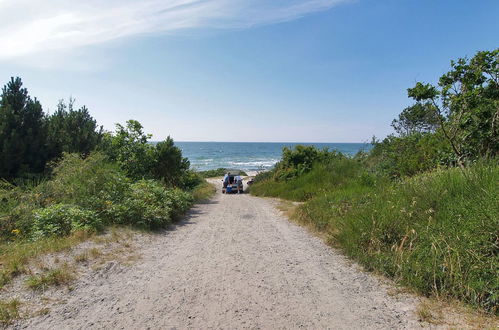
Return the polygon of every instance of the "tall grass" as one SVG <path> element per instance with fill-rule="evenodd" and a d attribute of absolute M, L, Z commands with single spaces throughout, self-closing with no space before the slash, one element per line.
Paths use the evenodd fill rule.
<path fill-rule="evenodd" d="M 478 164 L 464 170 L 456 169 L 435 170 L 393 183 L 363 172 L 361 166 L 356 167 L 352 159 L 331 164 L 317 166 L 310 172 L 292 180 L 278 182 L 268 179 L 253 186 L 251 193 L 307 201 L 297 209 L 296 215 L 301 221 L 311 224 L 328 235 L 330 242 L 371 270 L 376 270 L 424 294 L 452 297 L 496 313 L 499 295 L 499 169 L 497 164 Z"/>
<path fill-rule="evenodd" d="M 349 158 L 337 158 L 325 163 L 319 163 L 315 164 L 313 170 L 288 180 L 277 180 L 272 176 L 272 172 L 262 174 L 268 178 L 262 181 L 257 176 L 256 183 L 251 186 L 251 192 L 255 195 L 273 197 L 279 197 L 297 201 L 306 201 L 314 197 L 323 195 L 324 193 L 334 189 L 341 190 L 344 195 L 357 194 L 370 188 L 378 179 L 364 170 L 361 163 Z"/>

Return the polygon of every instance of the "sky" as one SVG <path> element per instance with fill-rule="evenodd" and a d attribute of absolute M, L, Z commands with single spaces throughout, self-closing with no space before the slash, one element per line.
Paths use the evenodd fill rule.
<path fill-rule="evenodd" d="M 140 120 L 146 132 L 153 134 L 153 140 L 162 140 L 169 135 L 178 141 L 316 142 L 368 142 L 374 136 L 382 138 L 391 133 L 390 123 L 403 109 L 413 103 L 407 97 L 407 89 L 419 81 L 434 82 L 449 69 L 451 59 L 474 55 L 477 51 L 496 49 L 499 45 L 499 1 L 494 0 L 120 0 L 0 0 L 0 84 L 5 85 L 13 75 L 21 77 L 31 96 L 39 98 L 46 112 L 54 111 L 59 100 L 75 97 L 77 106 L 86 105 L 94 118 L 108 130 L 129 119 Z"/>

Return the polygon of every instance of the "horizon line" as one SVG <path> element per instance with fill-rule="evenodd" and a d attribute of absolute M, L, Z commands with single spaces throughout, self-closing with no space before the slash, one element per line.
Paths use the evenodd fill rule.
<path fill-rule="evenodd" d="M 198 141 L 193 141 L 177 140 L 173 139 L 176 144 L 177 142 L 184 143 L 280 143 L 303 144 L 372 144 L 369 142 L 324 142 L 294 141 Z M 149 142 L 160 142 L 163 140 L 152 140 Z"/>

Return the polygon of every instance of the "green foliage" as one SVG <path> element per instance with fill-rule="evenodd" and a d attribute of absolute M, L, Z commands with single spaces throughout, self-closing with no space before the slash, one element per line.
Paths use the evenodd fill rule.
<path fill-rule="evenodd" d="M 205 201 L 209 199 L 216 193 L 216 189 L 214 185 L 211 184 L 204 180 L 198 186 L 197 185 L 193 191 L 192 190 L 192 195 L 195 201 Z"/>
<path fill-rule="evenodd" d="M 226 173 L 232 171 L 226 168 L 219 168 L 217 169 L 202 171 L 196 172 L 203 178 L 210 178 L 224 176 Z M 247 176 L 247 173 L 243 171 L 237 170 L 232 170 L 235 172 L 239 173 L 239 175 L 243 176 Z"/>
<path fill-rule="evenodd" d="M 292 149 L 284 147 L 282 153 L 282 158 L 280 162 L 276 164 L 273 174 L 275 180 L 288 180 L 297 177 L 310 171 L 315 163 L 327 162 L 329 160 L 345 158 L 342 154 L 335 151 L 330 151 L 326 149 L 320 150 L 312 146 L 297 145 Z"/>
<path fill-rule="evenodd" d="M 116 161 L 120 167 L 126 174 L 129 178 L 136 180 L 144 178 L 151 178 L 151 173 L 154 156 L 153 157 L 154 149 L 148 142 L 152 135 L 144 133 L 142 125 L 138 121 L 132 120 L 128 120 L 125 127 L 116 123 L 116 131 L 115 135 L 108 134 L 104 136 L 104 150 L 111 160 Z"/>
<path fill-rule="evenodd" d="M 58 105 L 56 111 L 47 118 L 47 144 L 49 159 L 60 157 L 63 152 L 70 153 L 79 153 L 87 155 L 97 147 L 101 140 L 102 136 L 102 126 L 98 128 L 96 121 L 89 113 L 87 108 L 84 106 L 77 110 L 74 110 L 74 99 L 70 99 L 67 105 L 62 99 Z"/>
<path fill-rule="evenodd" d="M 259 176 L 250 193 L 261 196 L 271 196 L 306 202 L 297 208 L 295 216 L 300 220 L 328 234 L 330 242 L 342 249 L 369 269 L 378 271 L 426 294 L 453 297 L 494 312 L 497 307 L 499 283 L 497 273 L 499 262 L 497 242 L 499 223 L 499 167 L 497 163 L 477 164 L 464 170 L 454 168 L 427 172 L 397 181 L 392 181 L 376 172 L 367 171 L 363 160 L 337 158 L 332 160 L 315 163 L 310 171 L 294 178 L 276 180 L 272 171 Z"/>
<path fill-rule="evenodd" d="M 0 178 L 6 179 L 15 182 L 20 178 L 37 178 L 44 171 L 47 161 L 60 157 L 63 152 L 79 153 L 87 155 L 100 143 L 102 135 L 102 127 L 98 131 L 96 122 L 89 114 L 88 109 L 84 106 L 78 110 L 73 110 L 74 100 L 71 98 L 68 105 L 61 101 L 56 112 L 49 116 L 44 114 L 41 104 L 37 100 L 30 97 L 20 78 L 13 78 L 3 89 L 0 104 Z"/>
<path fill-rule="evenodd" d="M 408 135 L 398 137 L 391 135 L 379 142 L 375 141 L 374 146 L 370 153 L 364 159 L 366 165 L 374 172 L 393 177 L 411 176 L 449 163 L 452 158 L 452 151 L 449 145 L 441 135 L 437 133 L 413 133 Z"/>
<path fill-rule="evenodd" d="M 192 194 L 176 189 L 168 189 L 158 181 L 148 180 L 141 180 L 134 182 L 127 178 L 119 167 L 107 160 L 107 157 L 100 153 L 92 153 L 85 158 L 75 154 L 65 154 L 61 161 L 53 169 L 53 178 L 33 187 L 22 188 L 6 183 L 0 189 L 0 234 L 5 239 L 16 239 L 22 237 L 32 237 L 36 239 L 50 235 L 62 236 L 78 230 L 98 230 L 110 224 L 125 224 L 150 229 L 160 228 L 168 224 L 176 217 L 187 210 L 193 202 Z"/>
<path fill-rule="evenodd" d="M 393 185 L 374 190 L 368 194 L 347 200 L 350 206 L 346 211 L 339 208 L 336 200 L 327 196 L 322 200 L 303 206 L 302 212 L 310 221 L 328 224 L 332 229 L 331 238 L 350 255 L 358 260 L 368 268 L 378 270 L 423 293 L 454 297 L 492 311 L 497 308 L 499 283 L 497 273 L 499 265 L 497 245 L 499 222 L 499 191 L 497 183 L 499 179 L 499 169 L 497 165 L 478 165 L 463 171 L 452 169 L 423 174 Z M 327 205 L 334 205 L 327 214 L 317 210 Z"/>
<path fill-rule="evenodd" d="M 152 172 L 155 178 L 164 182 L 173 187 L 182 187 L 186 178 L 190 165 L 188 159 L 182 157 L 182 153 L 180 149 L 174 145 L 174 141 L 168 136 L 166 140 L 156 144 L 154 152 L 154 162 L 152 166 Z"/>
<path fill-rule="evenodd" d="M 27 90 L 22 87 L 22 82 L 20 78 L 11 78 L 11 81 L 3 88 L 0 103 L 0 178 L 12 179 L 16 177 L 33 173 L 39 173 L 43 171 L 46 159 L 45 152 L 45 146 L 46 128 L 44 115 L 41 104 L 37 100 L 30 97 Z"/>
<path fill-rule="evenodd" d="M 36 240 L 41 237 L 60 236 L 65 236 L 77 230 L 96 230 L 101 228 L 102 224 L 97 216 L 96 212 L 90 210 L 86 210 L 76 206 L 64 204 L 54 204 L 45 208 L 39 209 L 34 211 L 33 230 L 33 236 Z"/>
<path fill-rule="evenodd" d="M 452 70 L 440 77 L 438 87 L 418 82 L 414 88 L 408 89 L 408 95 L 415 100 L 420 107 L 439 120 L 439 129 L 452 148 L 458 163 L 463 166 L 464 162 L 483 157 L 495 157 L 499 152 L 499 129 L 497 123 L 499 116 L 499 49 L 479 52 L 471 59 L 461 58 L 456 61 L 451 61 Z"/>
<path fill-rule="evenodd" d="M 283 179 L 275 179 L 275 175 L 271 172 L 265 172 L 259 175 L 255 178 L 255 182 L 251 187 L 251 193 L 260 196 L 279 197 L 297 201 L 305 201 L 322 194 L 326 191 L 339 188 L 349 185 L 349 189 L 355 186 L 355 190 L 362 190 L 365 186 L 369 187 L 372 183 L 369 175 L 363 168 L 360 162 L 346 157 L 336 157 L 326 162 L 316 163 L 312 170 L 299 176 Z"/>
<path fill-rule="evenodd" d="M 398 134 L 402 136 L 417 133 L 426 133 L 433 132 L 437 129 L 439 122 L 437 114 L 432 107 L 432 103 L 416 103 L 415 105 L 405 108 L 399 116 L 398 119 L 392 120 L 392 126 Z"/>
<path fill-rule="evenodd" d="M 165 189 L 162 185 L 155 181 L 151 180 L 141 180 L 130 185 L 130 190 L 119 203 L 108 202 L 107 207 L 103 212 L 110 221 L 117 224 L 127 224 L 146 229 L 155 229 L 162 228 L 171 223 L 174 218 L 183 213 L 191 206 L 193 199 L 189 193 L 176 189 Z"/>
<path fill-rule="evenodd" d="M 174 145 L 174 141 L 169 137 L 164 141 L 158 142 L 155 146 L 149 142 L 151 135 L 144 133 L 142 125 L 138 122 L 134 120 L 128 120 L 125 127 L 117 123 L 116 134 L 105 134 L 101 148 L 109 157 L 112 160 L 117 162 L 121 169 L 125 172 L 127 176 L 133 180 L 148 179 L 154 179 L 159 180 L 171 187 L 175 187 L 191 189 L 200 183 L 199 177 L 189 170 L 190 164 L 187 158 L 183 158 L 180 149 Z"/>

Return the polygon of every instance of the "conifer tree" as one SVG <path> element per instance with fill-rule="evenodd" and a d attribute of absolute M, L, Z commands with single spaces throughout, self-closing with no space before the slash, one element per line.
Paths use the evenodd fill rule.
<path fill-rule="evenodd" d="M 0 102 L 0 177 L 7 179 L 34 173 L 39 173 L 43 171 L 46 159 L 45 151 L 46 133 L 45 117 L 41 105 L 36 98 L 32 99 L 28 94 L 27 89 L 22 87 L 23 86 L 21 78 L 11 78 L 9 83 L 3 87 Z"/>

